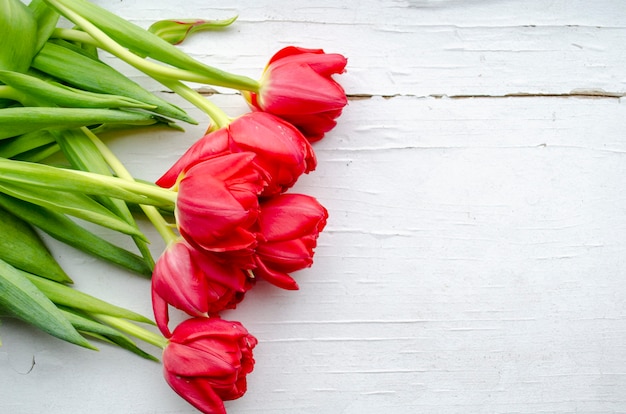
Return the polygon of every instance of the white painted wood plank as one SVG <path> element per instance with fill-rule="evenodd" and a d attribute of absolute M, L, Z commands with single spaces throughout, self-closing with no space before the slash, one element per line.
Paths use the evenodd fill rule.
<path fill-rule="evenodd" d="M 224 315 L 242 321 L 260 340 L 247 396 L 228 404 L 229 413 L 395 413 L 601 413 L 626 411 L 626 289 L 623 284 L 626 246 L 626 173 L 626 107 L 623 99 L 590 99 L 555 97 L 491 98 L 487 95 L 524 94 L 568 94 L 579 89 L 624 93 L 626 6 L 625 2 L 441 0 L 320 2 L 237 1 L 97 1 L 144 26 L 159 18 L 198 16 L 224 18 L 239 10 L 241 19 L 227 32 L 195 36 L 184 49 L 208 62 L 255 77 L 273 51 L 289 43 L 341 52 L 350 57 L 350 71 L 341 78 L 349 93 L 376 96 L 351 100 L 335 131 L 315 146 L 320 166 L 293 189 L 318 197 L 331 212 L 328 228 L 321 236 L 314 267 L 296 275 L 302 290 L 288 293 L 265 285 L 257 286 L 239 308 Z M 0 413 L 195 413 L 164 384 L 160 366 L 103 344 L 98 354 L 67 345 L 9 320 L 0 325 Z M 78 287 L 145 314 L 150 314 L 148 282 L 54 244 L 55 256 L 68 268 Z M 135 175 L 154 180 L 206 127 L 188 127 L 187 134 L 161 133 L 109 141 Z M 240 96 L 218 95 L 210 98 L 234 115 L 247 110 Z M 473 99 L 435 98 L 431 95 L 481 95 Z M 139 82 L 161 89 L 138 74 Z M 152 247 L 157 255 L 163 247 L 157 240 Z"/>
<path fill-rule="evenodd" d="M 626 199 L 623 195 L 626 150 L 624 105 L 617 99 L 510 98 L 506 99 L 427 99 L 405 98 L 352 100 L 336 130 L 316 146 L 320 162 L 319 169 L 300 182 L 295 190 L 318 196 L 332 214 L 327 230 L 321 237 L 314 268 L 299 273 L 300 292 L 284 292 L 266 285 L 257 287 L 238 309 L 224 315 L 242 321 L 259 339 L 256 370 L 250 377 L 250 392 L 242 399 L 228 404 L 230 412 L 251 413 L 374 413 L 383 410 L 401 414 L 419 412 L 619 412 L 626 404 L 624 290 L 623 278 L 626 220 Z M 45 409 L 52 413 L 110 412 L 194 413 L 166 388 L 158 366 L 104 345 L 101 354 L 78 350 L 8 321 L 0 328 L 5 346 L 0 349 L 0 406 L 19 414 Z M 140 311 L 149 312 L 147 283 L 57 248 L 58 256 L 83 287 Z M 144 135 L 132 144 L 122 139 L 112 143 L 134 170 L 155 173 L 126 149 L 143 148 L 142 158 L 154 152 L 166 163 L 171 141 Z M 221 96 L 217 102 L 237 109 L 240 97 Z M 41 390 L 37 398 L 31 398 L 33 386 Z"/>
<path fill-rule="evenodd" d="M 240 19 L 228 30 L 195 37 L 181 47 L 196 58 L 227 70 L 257 78 L 269 57 L 281 47 L 291 44 L 341 53 L 349 56 L 348 77 L 343 81 L 350 94 L 438 96 L 443 95 L 487 95 L 595 93 L 624 94 L 626 90 L 626 3 L 621 1 L 587 2 L 555 1 L 548 5 L 541 1 L 379 1 L 318 4 L 307 7 L 296 2 L 286 5 L 275 2 L 260 3 L 240 1 L 225 6 L 220 2 L 190 2 L 186 8 L 167 2 L 154 2 L 147 10 L 137 7 L 137 2 L 120 2 L 109 6 L 145 28 L 161 16 L 224 18 L 239 13 Z"/>
<path fill-rule="evenodd" d="M 221 18 L 231 16 L 236 13 L 246 20 L 261 22 L 316 22 L 334 24 L 357 25 L 421 25 L 444 24 L 462 26 L 499 26 L 548 25 L 623 26 L 625 5 L 621 0 L 599 0 L 592 3 L 582 0 L 554 0 L 547 2 L 540 0 L 357 0 L 348 0 L 339 3 L 332 0 L 321 0 L 314 3 L 265 0 L 235 0 L 227 2 L 216 0 L 184 0 L 163 1 L 128 0 L 113 2 L 102 0 L 94 0 L 95 3 L 135 21 L 147 23 L 164 17 L 181 18 L 190 13 L 206 13 Z"/>

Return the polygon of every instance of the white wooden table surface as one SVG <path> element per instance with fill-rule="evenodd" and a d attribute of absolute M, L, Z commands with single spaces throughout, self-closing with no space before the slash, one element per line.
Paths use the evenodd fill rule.
<path fill-rule="evenodd" d="M 359 413 L 626 413 L 626 104 L 626 2 L 619 0 L 361 0 L 335 1 L 97 0 L 99 4 L 146 28 L 157 19 L 177 17 L 227 18 L 238 12 L 239 20 L 227 31 L 199 34 L 183 45 L 184 50 L 209 64 L 256 78 L 272 53 L 289 44 L 341 53 L 349 57 L 348 72 L 339 78 L 351 98 L 337 128 L 315 145 L 320 166 L 292 190 L 316 196 L 330 210 L 329 224 L 319 240 L 314 267 L 295 275 L 302 289 L 290 293 L 266 285 L 256 286 L 239 308 L 223 315 L 242 322 L 258 339 L 255 371 L 249 375 L 249 391 L 242 399 L 227 403 L 228 414 Z M 127 413 L 132 414 L 196 413 L 162 379 L 161 366 L 102 343 L 99 354 L 68 345 L 9 319 L 0 325 L 0 412 L 11 414 Z M 150 316 L 149 282 L 52 243 L 53 251 L 81 289 Z M 207 126 L 201 125 L 181 134 L 172 132 L 115 140 L 110 144 L 136 176 L 155 180 Z M 210 98 L 233 116 L 247 110 L 242 97 L 222 89 Z M 110 60 L 145 86 L 161 90 L 144 76 Z M 168 94 L 199 119 L 203 115 Z M 153 232 L 155 255 L 164 247 Z"/>

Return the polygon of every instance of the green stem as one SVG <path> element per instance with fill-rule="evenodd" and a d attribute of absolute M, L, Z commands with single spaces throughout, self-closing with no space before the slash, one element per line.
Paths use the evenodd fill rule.
<path fill-rule="evenodd" d="M 142 183 L 135 181 L 128 181 L 121 178 L 104 176 L 100 174 L 91 173 L 77 170 L 66 170 L 93 181 L 95 185 L 115 186 L 131 192 L 151 198 L 155 200 L 167 202 L 168 204 L 175 205 L 177 197 L 177 193 L 171 190 L 162 188 L 155 185 Z"/>
<path fill-rule="evenodd" d="M 151 184 L 125 180 L 121 178 L 77 170 L 66 169 L 30 162 L 12 160 L 0 158 L 0 179 L 4 181 L 49 188 L 64 191 L 81 190 L 85 193 L 96 195 L 105 195 L 119 198 L 130 201 L 141 199 L 137 204 L 149 204 L 157 206 L 166 205 L 175 205 L 177 198 L 177 192 Z"/>
<path fill-rule="evenodd" d="M 18 102 L 23 103 L 26 97 L 26 95 L 12 87 L 7 85 L 0 85 L 0 98 L 5 99 L 13 100 Z"/>
<path fill-rule="evenodd" d="M 71 41 L 75 41 L 92 45 L 100 48 L 110 53 L 150 76 L 154 76 L 199 82 L 209 83 L 212 79 L 204 77 L 191 71 L 170 67 L 146 60 L 125 49 L 99 29 L 84 19 L 79 15 L 68 9 L 63 8 L 63 13 L 67 15 L 86 31 L 82 32 L 76 30 L 56 28 L 52 36 Z"/>
<path fill-rule="evenodd" d="M 109 148 L 92 132 L 88 128 L 84 127 L 82 129 L 85 134 L 97 148 L 111 168 L 119 177 L 128 181 L 136 182 L 134 178 L 126 168 Z M 177 235 L 173 231 L 169 224 L 154 206 L 140 205 L 145 214 L 166 243 L 168 244 L 178 239 Z"/>
<path fill-rule="evenodd" d="M 103 49 L 141 71 L 154 78 L 164 78 L 208 84 L 240 90 L 258 92 L 260 86 L 258 81 L 242 76 L 223 72 L 221 77 L 211 77 L 191 71 L 167 66 L 146 60 L 131 52 L 116 42 L 94 25 L 75 12 L 55 2 L 55 6 L 86 32 L 69 29 L 56 28 L 52 37 L 89 44 Z"/>
<path fill-rule="evenodd" d="M 167 79 L 157 79 L 158 81 L 195 106 L 207 114 L 215 123 L 219 129 L 230 124 L 231 120 L 219 107 L 196 91 L 183 83 L 179 81 Z"/>
<path fill-rule="evenodd" d="M 166 338 L 144 328 L 138 326 L 126 320 L 119 318 L 101 314 L 95 314 L 94 317 L 118 330 L 162 349 L 163 349 L 167 346 L 168 342 Z"/>

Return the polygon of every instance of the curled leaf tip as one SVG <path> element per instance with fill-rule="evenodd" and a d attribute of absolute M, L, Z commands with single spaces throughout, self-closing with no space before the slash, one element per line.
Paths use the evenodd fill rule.
<path fill-rule="evenodd" d="M 195 32 L 220 29 L 230 25 L 239 17 L 236 15 L 228 19 L 220 20 L 188 19 L 169 19 L 157 21 L 150 26 L 148 30 L 171 44 L 177 45 L 183 42 L 190 35 Z"/>

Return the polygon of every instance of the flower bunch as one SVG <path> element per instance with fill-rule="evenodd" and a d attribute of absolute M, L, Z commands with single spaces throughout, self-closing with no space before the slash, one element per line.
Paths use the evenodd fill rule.
<path fill-rule="evenodd" d="M 196 141 L 156 183 L 177 192 L 175 215 L 179 237 L 171 239 L 166 250 L 157 261 L 152 278 L 152 298 L 155 320 L 163 335 L 169 338 L 177 337 L 177 330 L 172 334 L 168 326 L 170 306 L 176 308 L 195 318 L 218 318 L 221 311 L 235 307 L 260 278 L 284 289 L 298 289 L 298 284 L 289 274 L 310 266 L 319 234 L 327 224 L 328 212 L 315 198 L 307 195 L 287 192 L 301 175 L 313 171 L 317 163 L 314 151 L 306 137 L 293 125 L 268 112 L 254 111 L 239 117 Z M 236 388 L 225 393 L 208 392 L 204 380 L 172 380 L 166 364 L 166 376 L 174 389 L 199 408 L 206 407 L 208 396 L 212 407 L 219 406 L 215 397 L 230 399 L 242 395 L 245 388 L 243 377 L 252 367 L 251 363 L 235 379 Z M 246 343 L 251 351 L 256 341 L 247 336 Z M 222 412 L 213 408 L 210 412 Z"/>
<path fill-rule="evenodd" d="M 0 304 L 34 324 L 42 318 L 17 305 L 27 291 L 30 303 L 44 303 L 38 292 L 60 306 L 76 308 L 82 319 L 71 316 L 58 316 L 58 326 L 48 332 L 87 347 L 62 323 L 72 320 L 75 328 L 118 340 L 119 344 L 141 354 L 140 349 L 120 336 L 122 332 L 162 348 L 165 381 L 190 404 L 206 413 L 225 413 L 223 401 L 238 398 L 246 392 L 246 375 L 253 370 L 256 339 L 238 322 L 221 319 L 222 311 L 235 308 L 261 279 L 283 289 L 299 289 L 292 273 L 312 265 L 317 239 L 327 224 L 328 212 L 313 196 L 290 192 L 300 177 L 315 170 L 317 161 L 312 144 L 333 128 L 347 101 L 345 92 L 332 76 L 344 72 L 347 61 L 342 55 L 289 46 L 279 51 L 270 59 L 259 81 L 218 69 L 195 60 L 175 47 L 191 32 L 225 26 L 234 20 L 212 22 L 200 20 L 162 21 L 145 30 L 85 0 L 32 0 L 27 9 L 18 0 L 0 0 L 0 4 L 13 6 L 30 26 L 31 37 L 25 36 L 18 66 L 0 57 L 0 98 L 9 103 L 0 107 L 0 206 L 65 242 L 135 271 L 151 274 L 151 294 L 154 319 L 160 335 L 132 324 L 146 319 L 107 304 L 95 308 L 84 305 L 86 297 L 66 286 L 73 293 L 38 282 L 34 289 L 0 266 L 0 287 L 14 296 L 0 294 Z M 175 121 L 195 123 L 184 111 L 146 91 L 97 59 L 97 50 L 105 50 L 148 75 L 205 112 L 209 122 L 206 135 L 199 139 L 153 184 L 134 179 L 99 137 L 108 130 L 160 124 L 177 128 Z M 251 111 L 233 119 L 184 82 L 197 82 L 236 89 L 245 99 Z M 67 216 L 76 217 L 132 236 L 142 256 L 138 256 L 113 246 L 107 246 Z M 145 237 L 135 223 L 130 210 L 137 205 L 166 241 L 166 248 L 154 262 Z M 45 158 L 60 150 L 72 168 L 46 165 Z M 171 307 L 188 316 L 170 330 Z M 76 30 L 56 27 L 60 15 L 76 24 Z M 74 232 L 68 238 L 57 223 L 66 223 Z M 59 268 L 57 284 L 68 282 Z M 40 216 L 23 212 L 41 210 Z M 39 315 L 52 311 L 48 305 Z"/>
<path fill-rule="evenodd" d="M 297 284 L 287 273 L 310 266 L 317 237 L 326 224 L 327 210 L 311 196 L 286 193 L 300 175 L 315 167 L 315 158 L 312 148 L 299 131 L 285 122 L 269 114 L 256 112 L 242 116 L 226 127 L 202 137 L 156 182 L 162 185 L 169 185 L 173 179 L 178 192 L 176 211 L 177 225 L 182 237 L 173 241 L 156 265 L 152 281 L 156 320 L 164 333 L 168 332 L 166 326 L 167 316 L 163 302 L 168 303 L 192 315 L 205 315 L 218 312 L 236 304 L 259 276 L 282 288 L 297 289 Z M 213 287 L 211 296 L 206 288 L 196 289 L 199 284 Z M 183 275 L 192 276 L 187 283 L 180 283 Z M 180 271 L 182 263 L 186 271 Z"/>

